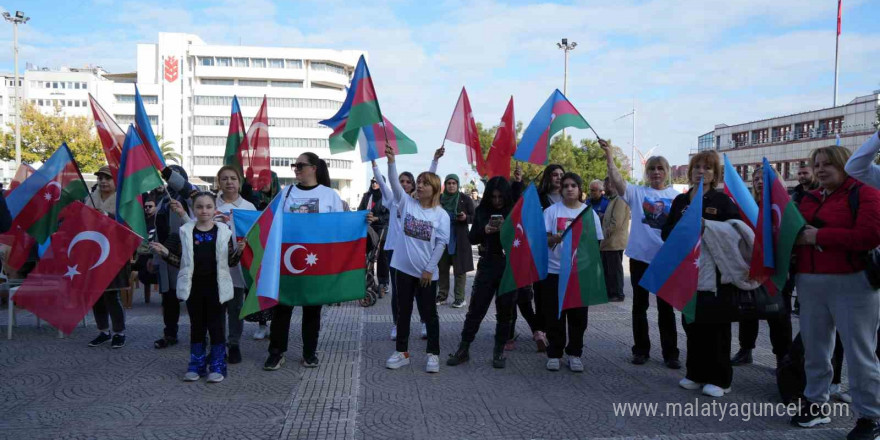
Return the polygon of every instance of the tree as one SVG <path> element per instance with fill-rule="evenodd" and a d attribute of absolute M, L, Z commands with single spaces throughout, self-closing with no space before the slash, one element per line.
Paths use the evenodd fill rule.
<path fill-rule="evenodd" d="M 156 135 L 156 139 L 159 146 L 161 152 L 166 162 L 171 161 L 179 165 L 182 160 L 182 157 L 176 150 L 173 146 L 174 142 L 172 141 L 163 141 L 161 135 Z"/>
<path fill-rule="evenodd" d="M 23 101 L 21 108 L 21 153 L 22 161 L 27 163 L 44 162 L 62 143 L 66 143 L 71 150 L 82 173 L 93 173 L 106 163 L 101 143 L 95 132 L 92 120 L 83 116 L 62 116 L 60 106 L 55 107 L 52 114 L 47 115 L 42 113 L 32 104 Z M 0 159 L 11 160 L 15 158 L 14 122 L 7 124 L 11 131 L 5 134 L 0 149 Z"/>

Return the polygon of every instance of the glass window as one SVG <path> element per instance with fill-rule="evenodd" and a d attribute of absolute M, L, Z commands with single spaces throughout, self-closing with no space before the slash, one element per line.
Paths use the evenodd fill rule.
<path fill-rule="evenodd" d="M 217 66 L 221 66 L 228 67 L 232 65 L 232 59 L 229 57 L 217 57 L 216 60 L 216 64 Z"/>
<path fill-rule="evenodd" d="M 38 105 L 40 106 L 44 106 L 44 102 L 43 99 L 39 99 L 38 101 Z"/>
<path fill-rule="evenodd" d="M 284 68 L 284 61 L 281 59 L 269 59 L 269 67 L 272 68 Z"/>
<path fill-rule="evenodd" d="M 247 58 L 234 58 L 234 63 L 235 67 L 249 67 L 249 59 Z"/>
<path fill-rule="evenodd" d="M 256 68 L 265 68 L 266 66 L 266 59 L 264 58 L 254 58 L 250 61 L 252 61 L 252 66 Z"/>
<path fill-rule="evenodd" d="M 274 79 L 271 83 L 272 88 L 273 87 L 283 87 L 298 88 L 302 88 L 304 84 L 300 81 L 274 81 Z"/>
<path fill-rule="evenodd" d="M 205 66 L 214 66 L 214 58 L 212 57 L 198 57 L 198 61 L 200 65 Z"/>
<path fill-rule="evenodd" d="M 202 85 L 213 85 L 230 86 L 234 85 L 234 79 L 210 79 L 204 78 L 200 80 Z"/>
<path fill-rule="evenodd" d="M 311 64 L 312 70 L 321 71 L 327 71 L 343 75 L 347 74 L 344 68 L 338 65 L 329 63 L 321 62 L 312 62 Z"/>
<path fill-rule="evenodd" d="M 84 89 L 88 88 L 87 87 L 87 83 L 86 82 L 82 82 L 81 84 L 81 88 Z"/>
<path fill-rule="evenodd" d="M 73 83 L 71 82 L 67 82 L 67 88 L 69 89 L 73 89 L 74 87 L 73 88 Z"/>
<path fill-rule="evenodd" d="M 286 61 L 286 68 L 291 69 L 302 69 L 302 60 L 298 60 L 288 59 Z"/>
<path fill-rule="evenodd" d="M 243 80 L 239 79 L 238 81 L 238 85 L 240 86 L 247 87 L 266 87 L 268 82 L 269 81 L 261 80 Z"/>

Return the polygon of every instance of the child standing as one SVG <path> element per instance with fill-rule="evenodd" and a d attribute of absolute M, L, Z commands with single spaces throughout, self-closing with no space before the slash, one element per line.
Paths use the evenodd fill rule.
<path fill-rule="evenodd" d="M 194 208 L 196 219 L 181 226 L 178 234 L 171 234 L 164 244 L 152 242 L 150 247 L 170 264 L 180 268 L 177 280 L 177 297 L 186 302 L 191 324 L 191 352 L 189 365 L 183 381 L 195 381 L 207 374 L 209 383 L 221 382 L 227 374 L 226 363 L 226 345 L 224 323 L 225 313 L 222 305 L 234 297 L 233 284 L 229 268 L 237 264 L 240 256 L 241 246 L 235 247 L 232 241 L 232 232 L 225 224 L 215 222 L 216 202 L 213 194 L 205 192 L 195 195 Z M 206 356 L 205 333 L 210 333 L 211 346 L 210 354 Z"/>

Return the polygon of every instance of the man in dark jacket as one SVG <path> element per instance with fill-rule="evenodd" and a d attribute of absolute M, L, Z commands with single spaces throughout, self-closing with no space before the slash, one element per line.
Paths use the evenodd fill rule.
<path fill-rule="evenodd" d="M 799 183 L 792 192 L 792 198 L 794 202 L 799 204 L 806 193 L 813 190 L 817 189 L 819 185 L 815 180 L 811 166 L 805 162 L 798 170 L 797 175 Z"/>

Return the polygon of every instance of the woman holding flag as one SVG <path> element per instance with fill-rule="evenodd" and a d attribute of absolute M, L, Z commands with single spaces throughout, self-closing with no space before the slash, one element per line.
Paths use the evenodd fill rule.
<path fill-rule="evenodd" d="M 309 213 L 340 212 L 344 211 L 341 198 L 331 187 L 331 180 L 326 162 L 313 153 L 307 152 L 299 156 L 293 166 L 297 182 L 283 190 L 281 212 L 286 213 Z M 263 368 L 268 371 L 278 370 L 284 363 L 284 354 L 287 350 L 293 306 L 279 304 L 274 307 L 273 319 L 271 320 L 269 354 Z M 302 306 L 302 328 L 303 351 L 302 366 L 315 369 L 320 363 L 316 353 L 321 321 L 322 306 Z"/>
<path fill-rule="evenodd" d="M 550 248 L 548 273 L 547 278 L 539 283 L 540 295 L 549 344 L 547 351 L 548 361 L 546 365 L 547 370 L 559 371 L 563 349 L 567 357 L 567 365 L 572 372 L 583 372 L 584 368 L 581 359 L 583 347 L 583 339 L 588 320 L 588 306 L 569 309 L 560 312 L 559 286 L 562 254 L 563 250 L 563 235 L 572 223 L 588 206 L 584 203 L 583 180 L 578 174 L 567 172 L 561 179 L 561 192 L 562 200 L 553 204 L 544 211 L 544 221 L 548 237 L 548 244 Z M 591 209 L 591 213 L 584 214 L 593 216 L 597 240 L 603 240 L 601 222 L 597 213 Z"/>
<path fill-rule="evenodd" d="M 600 146 L 605 150 L 609 181 L 618 195 L 630 206 L 632 217 L 629 241 L 625 253 L 630 259 L 630 270 L 633 293 L 633 307 L 632 311 L 634 344 L 632 363 L 638 365 L 645 364 L 650 357 L 650 340 L 648 327 L 647 310 L 649 306 L 649 292 L 638 284 L 663 243 L 660 232 L 667 219 L 672 200 L 680 194 L 669 184 L 670 168 L 667 160 L 661 156 L 651 156 L 645 164 L 645 181 L 650 182 L 648 186 L 629 184 L 624 180 L 614 161 L 613 149 L 607 141 L 599 139 Z M 661 344 L 664 363 L 669 369 L 681 369 L 677 344 L 677 334 L 675 316 L 672 306 L 662 299 L 656 298 L 657 302 Z"/>
<path fill-rule="evenodd" d="M 403 232 L 396 243 L 391 265 L 396 271 L 396 282 L 398 310 L 398 332 L 395 351 L 386 362 L 386 368 L 397 369 L 410 363 L 408 344 L 413 299 L 417 302 L 420 315 L 427 328 L 428 337 L 426 371 L 430 373 L 439 372 L 439 320 L 435 301 L 438 276 L 438 264 L 445 251 L 449 236 L 450 225 L 449 216 L 440 205 L 440 178 L 432 172 L 421 172 L 416 181 L 416 200 L 405 193 L 398 180 L 394 151 L 386 143 L 386 155 L 388 162 L 388 176 L 392 186 L 393 197 L 402 220 Z"/>
<path fill-rule="evenodd" d="M 733 373 L 730 357 L 731 345 L 731 323 L 706 323 L 700 322 L 688 323 L 683 316 L 682 324 L 687 336 L 686 376 L 678 383 L 682 388 L 690 390 L 702 389 L 703 394 L 713 397 L 722 397 L 729 392 Z M 687 193 L 678 195 L 673 201 L 668 220 L 662 229 L 661 237 L 665 241 L 690 205 L 697 193 L 698 185 L 703 184 L 702 219 L 721 222 L 733 219 L 740 219 L 739 210 L 730 197 L 714 188 L 722 179 L 722 164 L 716 152 L 712 151 L 705 151 L 691 157 L 688 167 L 689 180 L 691 187 Z"/>

